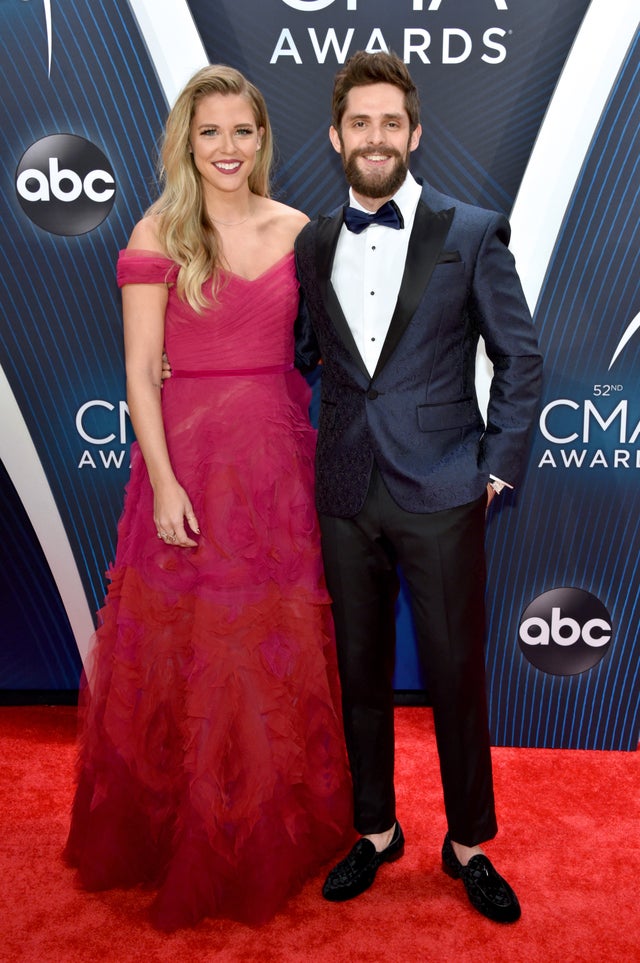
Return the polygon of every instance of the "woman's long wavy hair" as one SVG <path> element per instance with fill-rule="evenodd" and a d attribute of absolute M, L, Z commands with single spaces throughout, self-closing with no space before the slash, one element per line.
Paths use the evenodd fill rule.
<path fill-rule="evenodd" d="M 201 310 L 209 301 L 202 289 L 206 281 L 211 278 L 211 295 L 214 301 L 219 287 L 221 260 L 221 244 L 219 235 L 207 214 L 201 177 L 194 163 L 190 148 L 190 129 L 196 106 L 202 98 L 212 94 L 241 95 L 250 103 L 256 125 L 264 130 L 255 165 L 248 182 L 251 192 L 264 197 L 270 196 L 270 175 L 273 153 L 273 139 L 265 101 L 260 91 L 238 71 L 225 65 L 210 65 L 199 70 L 180 93 L 167 119 L 161 152 L 160 177 L 163 192 L 147 212 L 159 217 L 159 238 L 169 257 L 180 265 L 177 281 L 178 294 L 196 310 Z"/>

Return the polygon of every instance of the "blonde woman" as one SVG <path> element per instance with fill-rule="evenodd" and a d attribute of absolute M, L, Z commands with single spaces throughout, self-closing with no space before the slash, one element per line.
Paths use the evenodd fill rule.
<path fill-rule="evenodd" d="M 269 197 L 272 136 L 263 97 L 241 74 L 226 66 L 210 66 L 199 71 L 180 94 L 167 120 L 163 151 L 163 193 L 135 229 L 117 264 L 122 288 L 128 401 L 137 439 L 115 560 L 83 690 L 83 728 L 77 788 L 66 855 L 87 890 L 144 884 L 158 888 L 151 910 L 153 924 L 166 930 L 197 923 L 203 916 L 223 916 L 254 924 L 269 918 L 290 894 L 344 845 L 350 822 L 350 788 L 343 746 L 329 600 L 323 579 L 312 487 L 315 436 L 308 420 L 308 387 L 294 365 L 294 330 L 299 298 L 292 246 L 307 217 Z M 172 377 L 160 388 L 163 344 L 173 364 Z"/>

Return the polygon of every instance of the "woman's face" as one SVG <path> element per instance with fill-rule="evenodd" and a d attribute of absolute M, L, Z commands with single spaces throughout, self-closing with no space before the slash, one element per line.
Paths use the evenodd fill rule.
<path fill-rule="evenodd" d="M 203 180 L 205 190 L 228 192 L 235 191 L 247 185 L 248 179 L 255 166 L 256 154 L 260 148 L 264 129 L 257 126 L 250 102 L 243 95 L 232 94 L 226 95 L 214 93 L 201 98 L 197 104 L 190 128 L 190 144 L 195 165 Z"/>

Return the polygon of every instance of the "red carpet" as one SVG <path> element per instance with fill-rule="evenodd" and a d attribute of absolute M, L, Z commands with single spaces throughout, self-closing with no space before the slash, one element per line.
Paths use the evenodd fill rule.
<path fill-rule="evenodd" d="M 382 868 L 372 890 L 349 904 L 326 904 L 319 895 L 321 879 L 312 880 L 273 922 L 258 931 L 223 921 L 206 921 L 195 930 L 164 936 L 150 929 L 144 917 L 149 895 L 140 891 L 88 895 L 74 889 L 72 873 L 60 861 L 72 792 L 76 709 L 65 707 L 0 708 L 0 963 L 101 963 L 231 961 L 342 963 L 413 961 L 428 963 L 581 963 L 640 960 L 640 923 L 638 802 L 640 798 L 640 754 L 516 749 L 494 749 L 496 791 L 501 832 L 485 849 L 518 892 L 524 915 L 516 925 L 503 927 L 481 918 L 468 904 L 461 883 L 448 879 L 438 865 L 444 826 L 430 709 L 404 708 L 397 709 L 398 775 L 398 810 L 408 843 L 404 859 Z"/>

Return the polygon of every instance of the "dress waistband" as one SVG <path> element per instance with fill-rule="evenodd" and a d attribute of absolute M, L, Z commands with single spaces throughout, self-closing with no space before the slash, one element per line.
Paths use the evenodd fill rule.
<path fill-rule="evenodd" d="M 177 378 L 205 378 L 227 376 L 265 375 L 283 373 L 293 370 L 294 365 L 292 363 L 254 368 L 218 369 L 202 369 L 192 370 L 172 369 L 172 377 Z"/>

